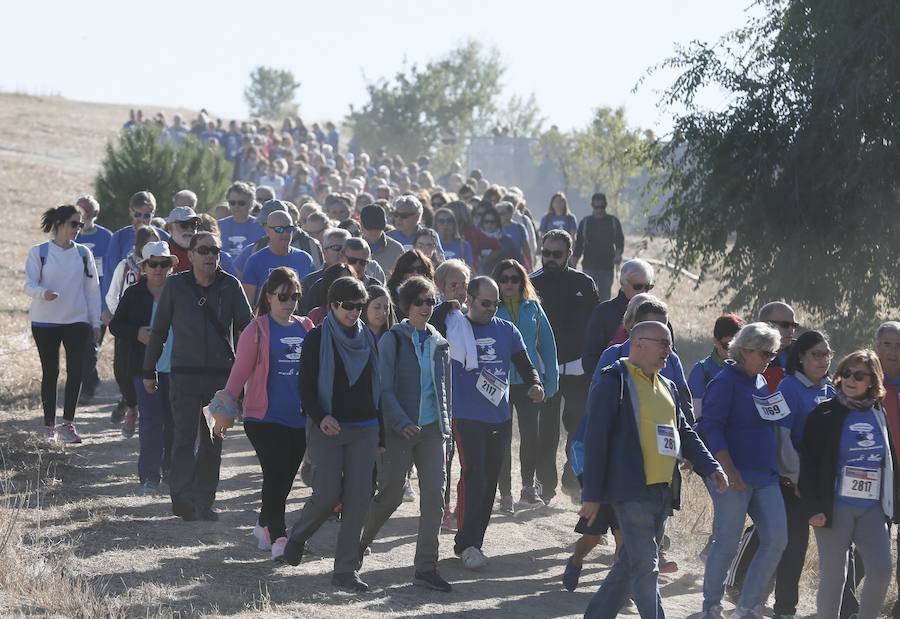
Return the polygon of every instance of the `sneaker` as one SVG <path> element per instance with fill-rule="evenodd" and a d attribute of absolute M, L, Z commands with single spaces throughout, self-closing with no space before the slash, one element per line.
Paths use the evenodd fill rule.
<path fill-rule="evenodd" d="M 340 589 L 351 592 L 358 593 L 368 592 L 370 588 L 368 584 L 361 580 L 357 572 L 347 572 L 343 573 L 334 573 L 332 577 L 332 585 Z"/>
<path fill-rule="evenodd" d="M 288 540 L 287 539 L 280 555 L 276 556 L 273 555 L 273 560 L 280 563 L 293 566 L 299 565 L 302 559 L 305 549 L 305 545 Z M 280 538 L 275 542 L 277 543 L 284 538 Z M 273 544 L 273 553 L 275 548 Z"/>
<path fill-rule="evenodd" d="M 138 494 L 143 496 L 147 496 L 156 494 L 159 490 L 159 486 L 158 482 L 149 481 L 145 481 L 139 485 Z"/>
<path fill-rule="evenodd" d="M 703 613 L 701 619 L 724 619 L 723 608 L 721 605 L 715 605 Z"/>
<path fill-rule="evenodd" d="M 581 572 L 583 566 L 577 565 L 573 562 L 571 556 L 567 561 L 562 580 L 565 589 L 570 592 L 574 592 L 578 586 Z"/>
<path fill-rule="evenodd" d="M 130 438 L 134 436 L 135 432 L 137 417 L 137 413 L 127 413 L 125 419 L 124 423 L 122 427 L 121 433 L 124 438 Z"/>
<path fill-rule="evenodd" d="M 520 502 L 529 505 L 544 505 L 543 501 L 539 495 L 537 489 L 533 486 L 526 487 L 523 487 L 520 494 Z"/>
<path fill-rule="evenodd" d="M 479 569 L 487 565 L 487 559 L 480 549 L 471 546 L 462 551 L 460 555 L 465 568 L 473 570 Z"/>
<path fill-rule="evenodd" d="M 51 426 L 45 426 L 44 432 L 44 436 L 47 440 L 52 441 L 57 441 L 59 437 L 58 436 L 57 430 L 55 425 Z"/>
<path fill-rule="evenodd" d="M 404 486 L 403 495 L 403 502 L 415 502 L 417 498 L 417 495 L 411 484 L 409 480 L 407 480 Z"/>
<path fill-rule="evenodd" d="M 176 516 L 187 522 L 192 522 L 198 520 L 197 511 L 192 504 L 173 504 L 172 507 L 172 513 Z"/>
<path fill-rule="evenodd" d="M 125 416 L 127 408 L 127 405 L 124 399 L 125 398 L 121 398 L 112 412 L 110 418 L 110 423 L 117 424 L 122 422 Z"/>
<path fill-rule="evenodd" d="M 501 496 L 499 502 L 499 508 L 501 512 L 513 515 L 515 514 L 515 508 L 511 494 L 506 496 Z"/>
<path fill-rule="evenodd" d="M 210 506 L 211 507 L 199 508 L 197 511 L 197 516 L 199 520 L 214 522 L 219 520 L 219 514 L 214 508 Z"/>
<path fill-rule="evenodd" d="M 77 431 L 73 423 L 69 422 L 66 422 L 57 427 L 57 431 L 61 441 L 68 444 L 78 444 L 83 442 Z"/>
<path fill-rule="evenodd" d="M 258 542 L 258 550 L 271 550 L 272 545 L 268 528 L 257 524 L 253 530 L 253 534 Z"/>
<path fill-rule="evenodd" d="M 440 530 L 448 532 L 455 532 L 457 529 L 457 521 L 455 513 L 450 510 L 449 506 L 445 506 Z"/>
<path fill-rule="evenodd" d="M 285 549 L 288 541 L 286 537 L 280 537 L 271 544 L 271 556 L 272 560 L 277 560 L 284 555 Z"/>
<path fill-rule="evenodd" d="M 731 619 L 763 619 L 764 615 L 757 609 L 751 609 L 740 607 L 736 607 L 731 615 Z"/>
<path fill-rule="evenodd" d="M 414 575 L 413 584 L 438 591 L 449 592 L 453 589 L 450 584 L 440 576 L 436 570 L 432 570 L 428 572 L 416 572 Z"/>

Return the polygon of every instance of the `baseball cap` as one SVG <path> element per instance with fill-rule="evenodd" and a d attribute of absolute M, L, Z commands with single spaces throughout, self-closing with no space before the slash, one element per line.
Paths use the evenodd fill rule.
<path fill-rule="evenodd" d="M 372 230 L 382 230 L 386 228 L 386 215 L 384 210 L 380 205 L 374 204 L 369 204 L 361 209 L 360 214 L 360 221 L 363 229 Z"/>
<path fill-rule="evenodd" d="M 183 222 L 193 220 L 199 220 L 199 217 L 191 207 L 185 206 L 180 206 L 173 209 L 166 218 L 166 223 Z"/>
<path fill-rule="evenodd" d="M 290 213 L 287 202 L 281 200 L 273 199 L 265 202 L 262 206 L 257 217 L 257 221 L 260 225 L 264 225 L 269 215 L 276 211 L 282 211 Z"/>
<path fill-rule="evenodd" d="M 165 241 L 152 241 L 154 242 L 149 242 L 143 246 L 141 263 L 152 258 L 170 258 L 174 267 L 179 261 L 178 257 L 171 253 L 168 243 Z"/>

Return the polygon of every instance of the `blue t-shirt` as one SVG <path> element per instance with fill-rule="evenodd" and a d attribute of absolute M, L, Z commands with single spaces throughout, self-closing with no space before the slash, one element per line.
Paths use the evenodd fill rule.
<path fill-rule="evenodd" d="M 109 276 L 101 279 L 101 299 L 105 299 L 110 283 L 110 278 L 117 265 L 124 259 L 134 251 L 134 247 L 136 231 L 131 225 L 120 229 L 113 234 L 109 242 L 108 249 L 104 263 L 104 269 Z M 158 228 L 154 228 L 161 240 L 166 241 L 170 238 L 169 234 L 165 231 Z"/>
<path fill-rule="evenodd" d="M 573 214 L 563 215 L 547 214 L 541 219 L 540 226 L 540 232 L 543 234 L 551 230 L 563 230 L 574 236 L 577 231 L 577 220 Z"/>
<path fill-rule="evenodd" d="M 459 361 L 452 360 L 452 390 L 454 417 L 492 424 L 499 424 L 510 420 L 509 393 L 508 388 L 496 406 L 475 387 L 482 369 L 508 384 L 511 356 L 526 349 L 521 333 L 511 322 L 495 317 L 486 325 L 472 324 L 478 356 L 478 370 L 467 371 Z"/>
<path fill-rule="evenodd" d="M 462 260 L 468 265 L 474 264 L 471 244 L 463 239 L 457 239 L 443 246 L 445 259 L 452 259 L 454 258 Z"/>
<path fill-rule="evenodd" d="M 94 257 L 95 264 L 102 292 L 108 288 L 103 284 L 107 277 L 111 276 L 117 264 L 109 264 L 107 261 L 107 256 L 112 239 L 113 233 L 108 229 L 95 223 L 93 231 L 89 234 L 86 234 L 82 231 L 75 240 L 79 243 L 89 248 Z M 106 309 L 105 293 L 101 295 L 102 310 Z"/>
<path fill-rule="evenodd" d="M 233 161 L 240 149 L 242 134 L 234 132 L 228 132 L 223 136 L 222 143 L 225 153 L 225 157 L 227 161 Z"/>
<path fill-rule="evenodd" d="M 407 236 L 398 229 L 393 229 L 385 234 L 400 243 L 403 247 L 405 252 L 413 249 L 414 241 L 413 236 Z M 440 252 L 443 252 L 443 247 L 436 233 L 432 235 L 435 240 L 437 248 Z M 426 229 L 420 226 L 417 231 Z"/>
<path fill-rule="evenodd" d="M 162 352 L 157 362 L 156 367 L 157 372 L 166 374 L 171 373 L 171 360 L 173 345 L 173 341 L 174 337 L 172 328 L 170 327 Z M 151 312 L 150 324 L 152 325 L 156 315 L 158 306 L 158 301 L 154 300 Z"/>
<path fill-rule="evenodd" d="M 502 228 L 503 233 L 511 238 L 517 250 L 521 251 L 524 244 L 527 238 L 527 233 L 523 224 L 513 221 Z"/>
<path fill-rule="evenodd" d="M 836 478 L 835 501 L 853 507 L 867 508 L 880 501 L 880 488 L 876 499 L 843 496 L 841 492 L 845 465 L 862 469 L 882 471 L 883 482 L 883 464 L 886 452 L 884 438 L 873 411 L 850 410 L 844 422 L 839 445 Z"/>
<path fill-rule="evenodd" d="M 713 354 L 708 356 L 694 365 L 687 379 L 687 383 L 693 398 L 702 400 L 705 393 L 707 384 L 716 376 L 723 366 L 720 364 L 721 358 L 718 354 Z"/>
<path fill-rule="evenodd" d="M 251 255 L 247 261 L 242 274 L 242 283 L 253 285 L 257 287 L 257 294 L 273 269 L 280 267 L 288 267 L 296 273 L 298 280 L 313 272 L 315 268 L 311 256 L 306 252 L 289 246 L 287 255 L 279 256 L 273 253 L 270 247 L 266 247 Z M 255 299 L 250 301 L 255 303 Z"/>
<path fill-rule="evenodd" d="M 416 331 L 414 345 L 420 368 L 420 384 L 421 398 L 418 425 L 423 427 L 438 421 L 438 404 L 434 385 L 433 368 L 433 358 L 429 358 L 424 364 L 421 357 L 429 349 L 424 345 L 430 335 L 428 330 L 422 331 Z"/>
<path fill-rule="evenodd" d="M 299 373 L 301 350 L 307 332 L 300 322 L 292 322 L 286 327 L 269 318 L 269 370 L 267 378 L 267 389 L 268 405 L 265 415 L 262 419 L 245 418 L 245 422 L 275 423 L 296 429 L 305 427 L 305 417 L 301 413 L 301 405 L 299 385 Z"/>
<path fill-rule="evenodd" d="M 791 429 L 791 441 L 797 450 L 802 443 L 806 420 L 811 412 L 818 404 L 834 397 L 836 392 L 830 381 L 826 378 L 823 383 L 808 386 L 799 378 L 795 375 L 787 375 L 779 384 L 777 389 L 782 395 L 791 411 L 790 415 L 781 420 L 781 425 Z"/>
<path fill-rule="evenodd" d="M 630 353 L 630 339 L 621 344 L 611 346 L 604 351 L 595 369 L 592 381 L 598 381 L 603 368 L 612 364 L 617 360 L 621 358 L 626 358 Z M 661 375 L 675 383 L 679 391 L 689 390 L 684 374 L 680 358 L 677 353 L 671 352 L 664 367 L 660 372 Z"/>
<path fill-rule="evenodd" d="M 234 221 L 233 217 L 226 217 L 218 220 L 218 224 L 221 238 L 223 251 L 227 253 L 233 258 L 237 258 L 244 248 L 254 243 L 265 235 L 263 228 L 256 222 L 255 218 L 251 216 L 245 223 L 238 223 Z"/>

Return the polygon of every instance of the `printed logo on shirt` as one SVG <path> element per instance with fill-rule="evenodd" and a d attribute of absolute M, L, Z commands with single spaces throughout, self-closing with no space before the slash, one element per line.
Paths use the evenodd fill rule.
<path fill-rule="evenodd" d="M 850 425 L 849 428 L 851 431 L 856 433 L 856 442 L 859 448 L 868 448 L 874 446 L 876 443 L 874 439 L 874 428 L 871 424 L 863 422 Z"/>
<path fill-rule="evenodd" d="M 304 338 L 302 337 L 290 336 L 292 337 L 283 337 L 279 341 L 287 346 L 288 351 L 285 355 L 285 358 L 294 361 L 301 359 L 301 354 Z"/>
<path fill-rule="evenodd" d="M 229 236 L 228 240 L 232 247 L 236 250 L 243 250 L 247 237 L 243 236 Z"/>

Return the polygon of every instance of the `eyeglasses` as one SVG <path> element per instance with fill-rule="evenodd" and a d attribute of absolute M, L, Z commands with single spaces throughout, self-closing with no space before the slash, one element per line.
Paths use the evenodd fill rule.
<path fill-rule="evenodd" d="M 491 300 L 479 300 L 479 303 L 482 308 L 488 309 L 492 308 L 494 309 L 498 308 L 502 303 L 498 300 L 497 301 Z"/>
<path fill-rule="evenodd" d="M 519 275 L 512 275 L 508 276 L 502 276 L 497 279 L 498 284 L 505 284 L 509 283 L 516 284 L 521 284 L 522 280 Z"/>
<path fill-rule="evenodd" d="M 839 375 L 842 379 L 848 379 L 852 377 L 855 381 L 859 382 L 863 381 L 867 377 L 871 377 L 874 375 L 872 373 L 866 372 L 859 370 L 855 371 L 851 371 L 849 368 L 845 368 Z"/>
<path fill-rule="evenodd" d="M 195 220 L 188 220 L 186 221 L 180 221 L 176 222 L 177 226 L 183 229 L 197 230 L 199 226 L 199 222 Z"/>
<path fill-rule="evenodd" d="M 221 248 L 215 245 L 202 245 L 195 247 L 193 251 L 201 255 L 208 255 L 210 254 L 215 255 L 219 255 Z"/>
<path fill-rule="evenodd" d="M 274 231 L 275 233 L 280 234 L 293 231 L 296 227 L 292 225 L 283 226 L 285 225 L 280 225 L 278 226 L 270 226 L 270 229 Z"/>
<path fill-rule="evenodd" d="M 229 206 L 233 207 L 236 206 L 242 206 L 240 207 L 248 206 L 248 202 L 244 200 L 228 200 L 227 202 Z"/>
<path fill-rule="evenodd" d="M 70 220 L 68 223 L 71 228 L 80 230 L 84 228 L 85 224 L 81 221 Z"/>
<path fill-rule="evenodd" d="M 814 359 L 820 361 L 826 359 L 830 359 L 834 357 L 834 352 L 830 350 L 826 351 L 819 351 L 811 350 L 807 353 Z"/>
<path fill-rule="evenodd" d="M 363 266 L 366 266 L 372 261 L 366 258 L 350 257 L 348 255 L 347 260 L 348 265 L 353 266 L 359 264 Z"/>
<path fill-rule="evenodd" d="M 542 257 L 547 258 L 561 259 L 564 255 L 564 252 L 561 250 L 555 250 L 543 249 L 541 253 Z"/>
<path fill-rule="evenodd" d="M 406 219 L 413 216 L 417 215 L 417 212 L 395 212 L 392 216 L 396 219 Z"/>
<path fill-rule="evenodd" d="M 643 291 L 648 291 L 648 292 L 654 288 L 654 284 L 650 283 L 640 283 L 636 284 L 629 284 L 632 289 L 638 292 Z"/>
<path fill-rule="evenodd" d="M 147 260 L 145 263 L 148 268 L 153 269 L 164 268 L 168 268 L 172 265 L 170 260 L 157 261 L 151 260 Z"/>
<path fill-rule="evenodd" d="M 132 211 L 132 217 L 135 219 L 139 219 L 150 220 L 154 214 L 150 213 L 136 211 Z"/>
<path fill-rule="evenodd" d="M 434 306 L 436 305 L 436 300 L 432 297 L 423 299 L 421 298 L 414 299 L 411 303 L 413 306 L 420 307 L 423 305 Z"/>
<path fill-rule="evenodd" d="M 651 341 L 655 342 L 664 348 L 672 348 L 672 343 L 669 339 L 665 338 L 658 338 L 640 337 L 636 339 L 642 340 Z"/>
<path fill-rule="evenodd" d="M 361 312 L 365 307 L 366 303 L 358 302 L 343 301 L 338 304 L 343 310 L 350 312 L 353 311 Z"/>
<path fill-rule="evenodd" d="M 771 361 L 773 359 L 778 355 L 777 351 L 770 351 L 766 350 L 752 349 L 762 357 L 767 359 Z"/>
<path fill-rule="evenodd" d="M 339 252 L 343 249 L 343 245 L 339 244 L 332 244 L 334 245 L 329 245 L 324 247 L 325 250 L 327 250 Z"/>
<path fill-rule="evenodd" d="M 790 321 L 777 321 L 771 320 L 766 322 L 771 325 L 776 326 L 782 329 L 795 329 L 800 326 L 798 323 Z"/>
<path fill-rule="evenodd" d="M 291 300 L 295 302 L 299 301 L 301 297 L 301 292 L 294 292 L 292 293 L 268 293 L 278 297 L 279 302 L 286 302 Z"/>

